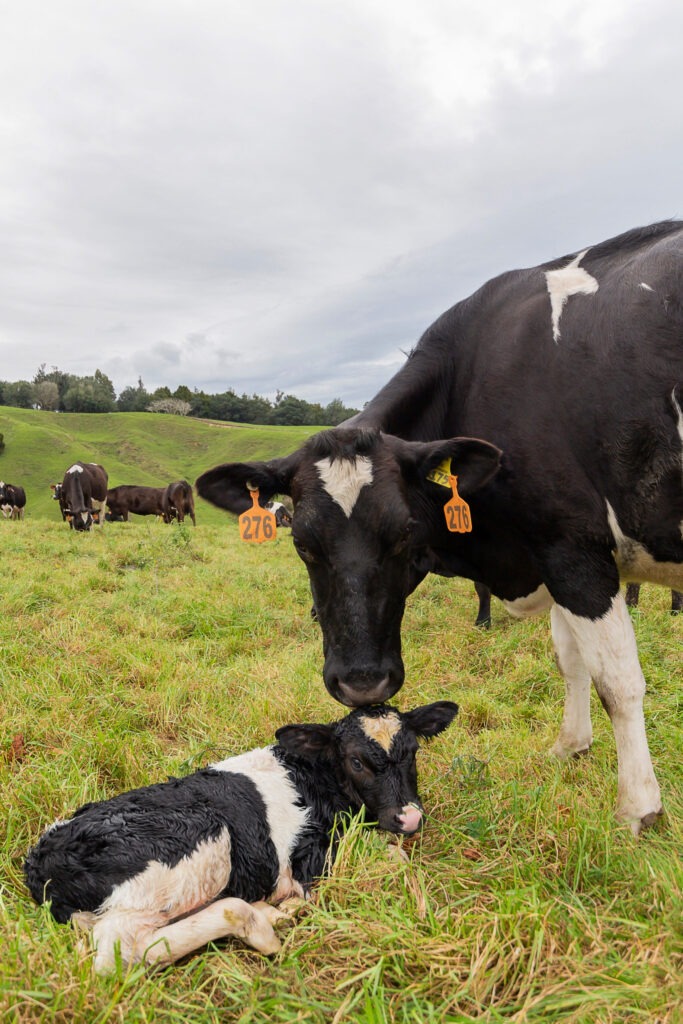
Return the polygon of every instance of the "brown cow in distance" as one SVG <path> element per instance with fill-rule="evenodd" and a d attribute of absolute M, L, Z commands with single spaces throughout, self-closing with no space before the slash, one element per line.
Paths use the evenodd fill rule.
<path fill-rule="evenodd" d="M 107 494 L 108 517 L 113 521 L 129 521 L 129 512 L 138 515 L 150 515 L 163 516 L 162 500 L 165 491 L 164 487 L 151 487 L 139 485 L 120 485 L 109 490 Z"/>
<path fill-rule="evenodd" d="M 162 501 L 164 521 L 169 524 L 173 518 L 177 518 L 178 522 L 182 523 L 186 514 L 190 516 L 194 525 L 196 526 L 193 492 L 190 484 L 186 480 L 170 483 L 164 491 Z"/>

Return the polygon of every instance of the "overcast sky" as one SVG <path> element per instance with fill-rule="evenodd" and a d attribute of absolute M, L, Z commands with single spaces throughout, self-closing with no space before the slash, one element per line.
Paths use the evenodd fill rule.
<path fill-rule="evenodd" d="M 500 271 L 561 256 L 640 224 L 683 214 L 683 4 L 678 0 L 354 0 L 20 0 L 0 0 L 0 380 L 31 379 L 42 362 L 83 376 L 103 369 L 119 391 L 141 376 L 148 391 L 164 384 L 272 395 L 277 388 L 310 400 L 362 406 L 404 361 L 404 354 L 437 315 Z"/>

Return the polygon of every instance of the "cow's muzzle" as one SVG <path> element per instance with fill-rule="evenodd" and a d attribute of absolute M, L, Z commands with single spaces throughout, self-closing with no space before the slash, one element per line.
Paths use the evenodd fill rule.
<path fill-rule="evenodd" d="M 357 707 L 387 702 L 400 689 L 404 680 L 404 672 L 402 662 L 383 665 L 378 669 L 343 669 L 335 663 L 334 659 L 327 659 L 323 671 L 323 676 L 326 688 L 332 697 L 340 703 L 348 707 Z"/>

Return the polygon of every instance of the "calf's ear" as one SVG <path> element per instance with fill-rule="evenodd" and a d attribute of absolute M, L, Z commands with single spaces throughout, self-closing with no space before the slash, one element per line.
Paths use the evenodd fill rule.
<path fill-rule="evenodd" d="M 275 734 L 276 740 L 285 750 L 309 760 L 315 760 L 330 753 L 334 748 L 334 733 L 330 726 L 319 724 L 302 724 L 300 725 L 287 725 L 278 729 Z"/>
<path fill-rule="evenodd" d="M 450 724 L 458 712 L 458 705 L 449 701 L 440 701 L 413 710 L 403 714 L 403 720 L 419 737 L 429 738 L 439 734 Z"/>
<path fill-rule="evenodd" d="M 230 463 L 220 465 L 203 473 L 196 481 L 195 486 L 199 495 L 217 506 L 239 514 L 251 507 L 250 488 L 258 488 L 260 503 L 268 501 L 276 494 L 289 494 L 292 478 L 299 463 L 299 452 L 285 458 L 275 459 L 267 462 Z"/>

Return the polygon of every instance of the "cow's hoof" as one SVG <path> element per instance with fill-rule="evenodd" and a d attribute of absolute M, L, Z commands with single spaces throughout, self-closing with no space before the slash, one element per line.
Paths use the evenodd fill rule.
<path fill-rule="evenodd" d="M 632 819 L 627 822 L 634 836 L 638 837 L 642 831 L 655 827 L 662 819 L 664 815 L 664 811 L 660 808 L 659 810 L 648 813 L 638 819 Z"/>
<path fill-rule="evenodd" d="M 551 749 L 550 754 L 559 760 L 577 759 L 587 755 L 590 751 L 592 740 L 579 744 L 575 744 L 567 745 L 558 739 Z"/>

